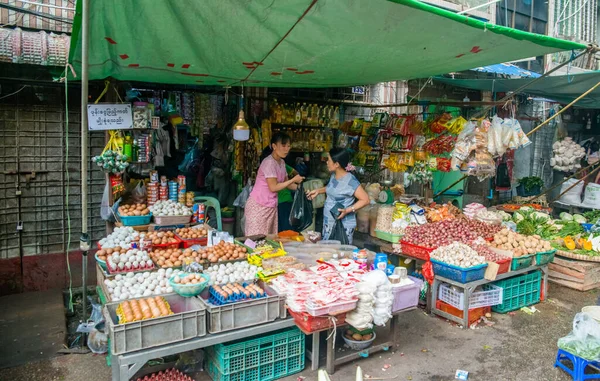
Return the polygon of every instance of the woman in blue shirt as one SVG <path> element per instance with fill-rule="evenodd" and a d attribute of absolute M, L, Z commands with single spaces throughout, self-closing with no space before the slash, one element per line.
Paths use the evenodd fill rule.
<path fill-rule="evenodd" d="M 337 219 L 341 220 L 348 237 L 348 242 L 352 244 L 353 233 L 356 226 L 356 211 L 368 205 L 370 202 L 368 195 L 354 175 L 348 172 L 346 169 L 350 161 L 350 153 L 344 149 L 336 148 L 329 151 L 327 165 L 328 169 L 332 174 L 328 186 L 314 190 L 308 193 L 308 198 L 312 199 L 320 194 L 326 194 L 327 198 L 324 206 L 323 237 L 324 240 L 329 239 L 332 231 L 335 220 L 330 211 L 339 203 L 344 207 L 337 210 L 341 213 Z"/>

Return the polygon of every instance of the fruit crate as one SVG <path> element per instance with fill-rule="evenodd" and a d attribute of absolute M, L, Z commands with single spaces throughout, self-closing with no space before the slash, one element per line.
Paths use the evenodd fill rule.
<path fill-rule="evenodd" d="M 469 309 L 468 316 L 468 322 L 469 326 L 479 321 L 481 317 L 485 316 L 485 314 L 491 312 L 491 307 L 480 307 L 478 308 Z M 460 310 L 440 300 L 436 300 L 436 309 L 442 311 L 459 318 L 463 320 L 463 311 Z"/>
<path fill-rule="evenodd" d="M 408 256 L 425 261 L 429 261 L 430 257 L 430 253 L 435 249 L 433 248 L 429 248 L 421 246 L 402 240 L 400 241 L 402 253 Z"/>
<path fill-rule="evenodd" d="M 554 257 L 557 250 L 555 249 L 554 249 L 549 251 L 536 253 L 535 256 L 535 265 L 540 266 L 550 263 L 554 260 Z"/>
<path fill-rule="evenodd" d="M 431 259 L 434 274 L 460 283 L 466 283 L 478 280 L 483 279 L 487 267 L 487 263 L 467 268 L 463 268 L 451 265 Z"/>
<path fill-rule="evenodd" d="M 537 270 L 529 273 L 501 280 L 494 282 L 493 284 L 503 289 L 503 299 L 501 304 L 491 307 L 494 312 L 505 313 L 519 309 L 523 307 L 535 304 L 540 301 L 541 289 L 541 272 Z"/>
<path fill-rule="evenodd" d="M 295 312 L 290 309 L 287 310 L 293 318 L 296 324 L 303 332 L 308 333 L 312 333 L 317 331 L 321 331 L 326 329 L 333 328 L 334 326 L 332 319 L 337 319 L 334 324 L 337 326 L 344 324 L 345 320 L 346 314 L 344 313 L 334 316 L 328 316 L 316 317 L 309 314 L 305 312 Z"/>
<path fill-rule="evenodd" d="M 473 292 L 469 299 L 469 308 L 487 307 L 501 304 L 503 300 L 503 289 L 497 286 L 489 284 L 491 285 L 484 285 L 482 290 Z M 464 310 L 464 292 L 455 289 L 446 284 L 441 283 L 439 287 L 439 299 L 462 311 Z"/>
<path fill-rule="evenodd" d="M 531 255 L 527 255 L 518 257 L 513 257 L 512 260 L 511 266 L 511 270 L 514 271 L 525 268 L 530 267 L 533 265 L 534 256 L 532 253 Z"/>
<path fill-rule="evenodd" d="M 250 380 L 255 381 L 272 381 L 302 371 L 305 365 L 305 336 L 298 328 L 294 327 L 266 336 L 252 338 L 230 343 L 215 345 L 206 349 L 207 357 L 207 371 L 214 381 Z"/>

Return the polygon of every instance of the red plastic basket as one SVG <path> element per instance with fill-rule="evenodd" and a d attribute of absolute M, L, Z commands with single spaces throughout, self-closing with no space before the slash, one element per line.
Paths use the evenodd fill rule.
<path fill-rule="evenodd" d="M 330 316 L 324 316 L 316 317 L 309 314 L 305 312 L 301 312 L 297 313 L 292 311 L 288 309 L 289 312 L 294 319 L 294 321 L 299 328 L 306 333 L 310 333 L 327 329 L 335 327 Z M 338 326 L 344 324 L 346 315 L 347 314 L 343 313 L 335 316 L 336 320 L 335 325 Z"/>
<path fill-rule="evenodd" d="M 429 248 L 410 243 L 405 240 L 400 241 L 402 253 L 408 256 L 425 261 L 430 261 L 430 254 L 435 248 Z"/>
<path fill-rule="evenodd" d="M 206 246 L 207 244 L 207 237 L 198 238 L 192 239 L 184 239 L 176 234 L 174 235 L 178 238 L 181 243 L 183 248 L 188 248 L 194 245 Z"/>
<path fill-rule="evenodd" d="M 487 313 L 491 313 L 491 307 L 478 307 L 480 308 L 469 309 L 468 314 L 468 318 L 469 326 L 478 321 L 483 316 Z M 457 317 L 463 319 L 463 311 L 460 310 L 440 300 L 436 300 L 436 307 L 437 309 Z"/>
<path fill-rule="evenodd" d="M 505 273 L 509 271 L 511 266 L 512 258 L 508 257 L 507 258 L 500 260 L 499 260 L 495 263 L 499 265 L 499 268 L 497 274 L 501 274 Z"/>

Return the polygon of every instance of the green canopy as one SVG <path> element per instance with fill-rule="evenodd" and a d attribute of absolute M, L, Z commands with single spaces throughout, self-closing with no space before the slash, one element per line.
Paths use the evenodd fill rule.
<path fill-rule="evenodd" d="M 562 103 L 569 103 L 594 86 L 600 81 L 600 71 L 593 72 L 543 77 L 523 90 L 522 92 L 528 94 L 546 98 Z M 435 80 L 454 86 L 478 90 L 500 92 L 504 92 L 515 91 L 525 84 L 533 81 L 533 79 L 455 79 L 436 77 Z M 600 86 L 574 105 L 578 107 L 593 108 L 600 108 Z"/>
<path fill-rule="evenodd" d="M 425 77 L 565 50 L 584 49 L 585 45 L 489 24 L 413 0 L 213 0 L 193 1 L 171 0 L 90 0 L 89 79 L 102 79 L 110 76 L 120 80 L 199 85 L 238 85 L 284 87 L 337 87 Z M 74 23 L 70 61 L 78 73 L 81 68 L 81 29 L 80 2 Z"/>

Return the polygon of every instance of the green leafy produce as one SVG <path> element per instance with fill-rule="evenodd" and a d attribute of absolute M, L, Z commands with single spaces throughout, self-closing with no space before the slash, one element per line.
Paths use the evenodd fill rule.
<path fill-rule="evenodd" d="M 549 225 L 546 223 L 550 216 L 546 215 L 540 216 L 538 212 L 528 212 L 523 214 L 523 218 L 517 222 L 517 232 L 518 232 L 524 235 L 532 235 L 536 234 L 543 238 L 548 238 L 554 236 L 558 230 L 551 225 Z"/>
<path fill-rule="evenodd" d="M 600 210 L 593 210 L 591 211 L 586 212 L 582 215 L 590 222 L 588 223 L 593 223 L 595 224 L 600 217 Z"/>
<path fill-rule="evenodd" d="M 584 233 L 584 230 L 580 223 L 578 223 L 574 221 L 570 221 L 565 224 L 564 225 L 562 229 L 558 232 L 559 237 L 574 236 L 578 234 Z"/>
<path fill-rule="evenodd" d="M 544 183 L 542 179 L 536 176 L 528 176 L 530 177 L 526 177 L 519 179 L 519 184 L 524 186 L 525 192 L 529 192 L 537 187 L 540 187 L 540 190 L 544 185 Z"/>
<path fill-rule="evenodd" d="M 513 221 L 517 223 L 523 219 L 524 218 L 523 214 L 519 213 L 520 212 L 515 212 L 513 215 Z"/>
<path fill-rule="evenodd" d="M 579 223 L 587 223 L 587 221 L 585 217 L 579 214 L 574 214 L 573 216 L 573 220 Z"/>
<path fill-rule="evenodd" d="M 573 216 L 570 214 L 566 212 L 561 212 L 559 216 L 560 216 L 561 220 L 566 221 L 571 221 L 573 220 Z"/>

